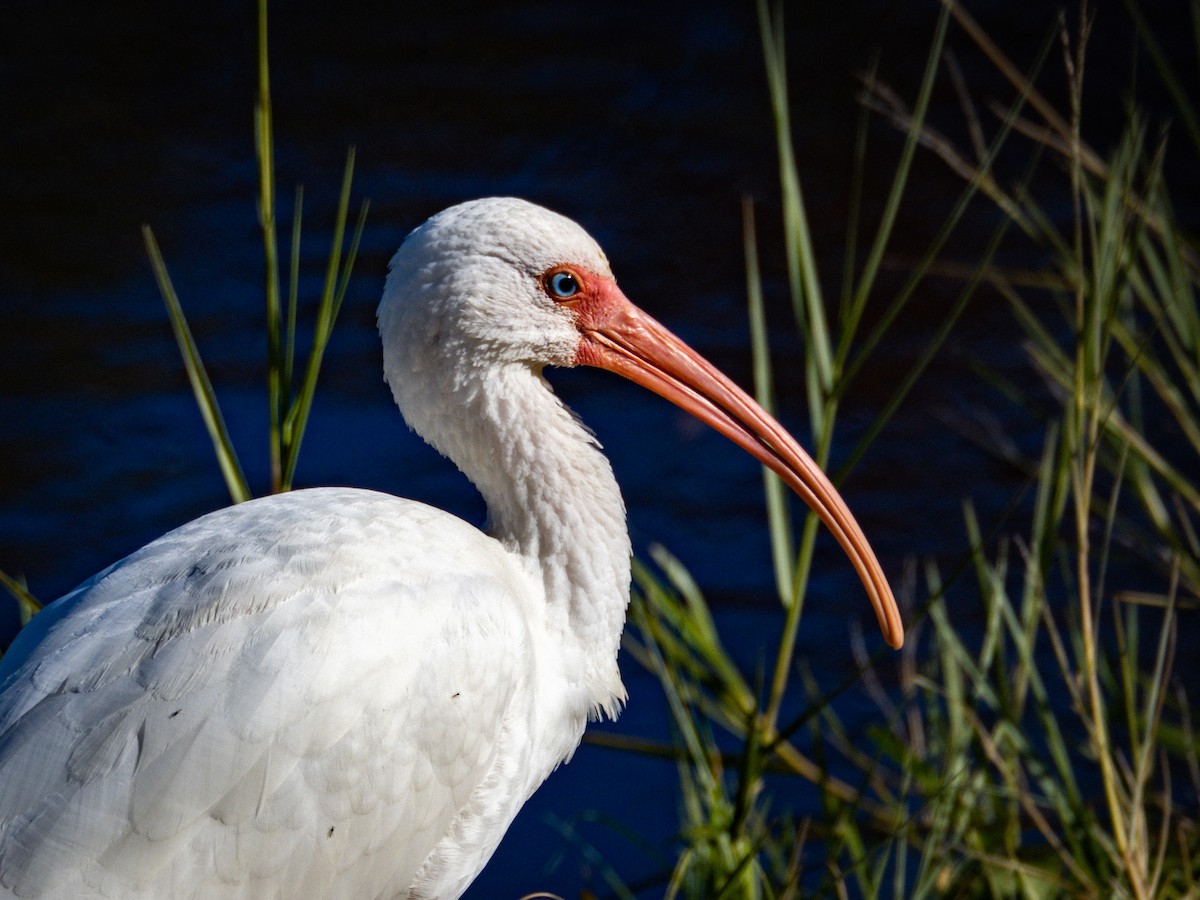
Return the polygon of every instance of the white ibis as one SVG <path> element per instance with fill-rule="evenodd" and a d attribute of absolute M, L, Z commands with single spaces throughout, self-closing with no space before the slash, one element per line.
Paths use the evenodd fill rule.
<path fill-rule="evenodd" d="M 891 592 L 872 550 L 836 490 L 794 440 L 729 379 L 624 298 L 598 245 L 577 224 L 522 200 L 490 198 L 449 208 L 413 231 L 394 258 L 379 311 L 387 380 L 409 425 L 465 472 L 487 499 L 488 533 L 427 505 L 364 490 L 316 489 L 266 497 L 210 514 L 170 532 L 102 572 L 37 615 L 0 663 L 0 893 L 21 898 L 453 898 L 480 872 L 525 799 L 577 747 L 589 717 L 615 716 L 625 696 L 616 660 L 630 585 L 630 548 L 623 502 L 609 464 L 587 429 L 560 403 L 540 373 L 545 365 L 606 367 L 658 393 L 719 430 L 784 477 L 830 528 L 857 568 L 888 642 L 899 647 L 903 630 Z"/>

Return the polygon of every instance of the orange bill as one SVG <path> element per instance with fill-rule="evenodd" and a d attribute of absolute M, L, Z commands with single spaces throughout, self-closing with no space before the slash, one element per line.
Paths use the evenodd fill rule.
<path fill-rule="evenodd" d="M 607 369 L 651 390 L 713 427 L 778 474 L 814 511 L 848 555 L 865 586 L 887 644 L 898 649 L 903 644 L 904 630 L 894 596 L 875 554 L 843 498 L 815 462 L 786 430 L 742 389 L 654 319 L 633 305 L 609 278 L 593 277 L 572 307 L 582 339 L 574 363 Z"/>

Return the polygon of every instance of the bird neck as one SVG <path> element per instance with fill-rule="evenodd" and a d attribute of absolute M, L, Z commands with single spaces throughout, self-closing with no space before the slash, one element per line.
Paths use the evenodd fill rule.
<path fill-rule="evenodd" d="M 488 505 L 489 533 L 520 558 L 532 578 L 543 586 L 543 603 L 530 613 L 543 619 L 545 637 L 558 645 L 552 651 L 563 658 L 584 691 L 589 712 L 614 716 L 625 697 L 616 661 L 629 595 L 631 554 L 624 504 L 610 465 L 595 438 L 555 394 L 541 375 L 520 364 L 490 371 L 475 383 L 460 383 L 470 409 L 470 426 L 454 447 L 435 442 L 477 486 Z"/>

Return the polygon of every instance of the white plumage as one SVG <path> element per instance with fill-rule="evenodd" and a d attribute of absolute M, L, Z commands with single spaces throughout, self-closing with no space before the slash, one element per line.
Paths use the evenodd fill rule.
<path fill-rule="evenodd" d="M 629 589 L 629 545 L 620 493 L 597 444 L 541 379 L 542 365 L 597 365 L 621 372 L 697 414 L 782 473 L 830 525 L 858 567 L 891 644 L 903 635 L 886 580 L 840 498 L 778 426 L 698 357 L 623 298 L 596 243 L 571 221 L 519 200 L 492 199 L 453 206 L 413 232 L 394 259 L 379 312 L 387 378 L 409 425 L 458 464 L 484 494 L 490 515 L 487 535 L 431 506 L 363 490 L 317 489 L 264 498 L 212 513 L 159 538 L 40 612 L 0 663 L 0 895 L 26 898 L 450 898 L 459 896 L 483 867 L 523 802 L 577 746 L 589 715 L 615 715 L 625 695 L 615 662 Z"/>

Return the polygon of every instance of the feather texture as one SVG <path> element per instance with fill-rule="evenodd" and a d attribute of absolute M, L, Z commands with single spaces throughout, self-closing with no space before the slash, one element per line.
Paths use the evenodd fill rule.
<path fill-rule="evenodd" d="M 266 498 L 210 514 L 157 540 L 90 581 L 41 615 L 4 658 L 0 708 L 0 885 L 18 897 L 206 897 L 401 896 L 464 806 L 519 805 L 541 779 L 504 798 L 485 779 L 500 753 L 517 749 L 504 736 L 515 725 L 528 729 L 530 636 L 517 597 L 527 578 L 495 541 L 450 515 L 420 504 L 360 490 L 322 489 Z M 504 768 L 524 768 L 519 751 Z M 489 813 L 510 819 L 515 807 Z"/>

